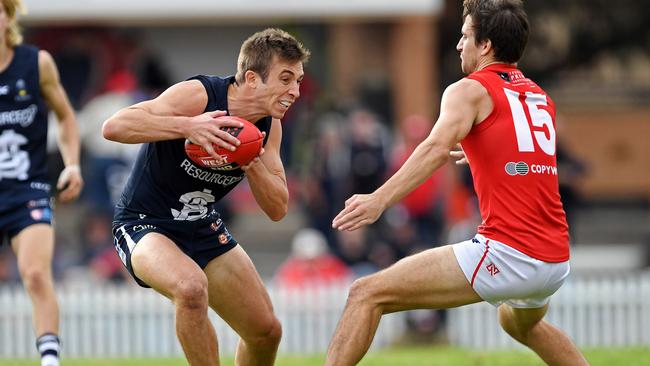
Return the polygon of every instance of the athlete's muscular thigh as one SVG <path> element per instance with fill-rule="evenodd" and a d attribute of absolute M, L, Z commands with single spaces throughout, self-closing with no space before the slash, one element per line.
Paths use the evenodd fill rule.
<path fill-rule="evenodd" d="M 131 265 L 136 276 L 154 289 L 167 297 L 171 298 L 174 290 L 182 281 L 189 281 L 200 282 L 204 275 L 200 267 L 179 248 L 176 245 L 173 241 L 160 233 L 150 232 L 141 238 L 133 250 L 131 257 Z"/>
<path fill-rule="evenodd" d="M 368 289 L 360 289 L 369 295 L 375 303 L 381 305 L 386 313 L 411 309 L 424 308 L 448 308 L 482 301 L 467 281 L 456 259 L 451 246 L 446 246 L 438 248 L 427 250 L 400 260 L 392 266 L 369 277 L 367 281 L 362 281 L 361 286 L 367 285 Z"/>
<path fill-rule="evenodd" d="M 15 236 L 11 240 L 12 247 L 17 257 L 18 265 L 21 270 L 29 270 L 30 266 L 41 269 L 50 269 L 52 260 L 54 247 L 54 233 L 51 225 L 43 223 L 38 223 L 27 227 L 22 230 Z"/>
<path fill-rule="evenodd" d="M 211 261 L 204 270 L 208 278 L 208 292 L 210 307 L 216 312 L 241 336 L 255 336 L 268 331 L 268 326 L 274 322 L 273 308 L 269 296 L 259 275 L 248 255 L 240 246 L 236 247 Z"/>

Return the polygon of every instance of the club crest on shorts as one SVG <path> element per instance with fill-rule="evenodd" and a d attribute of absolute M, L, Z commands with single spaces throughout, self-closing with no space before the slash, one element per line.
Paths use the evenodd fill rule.
<path fill-rule="evenodd" d="M 494 276 L 500 272 L 500 270 L 493 264 L 495 263 L 489 263 L 486 267 L 487 271 L 492 275 L 490 276 Z"/>
<path fill-rule="evenodd" d="M 232 236 L 227 229 L 227 228 L 224 227 L 223 232 L 218 236 L 218 240 L 220 244 L 227 244 L 232 238 Z"/>

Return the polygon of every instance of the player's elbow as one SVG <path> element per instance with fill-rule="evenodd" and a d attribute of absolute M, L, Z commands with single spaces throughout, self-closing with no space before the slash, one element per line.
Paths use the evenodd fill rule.
<path fill-rule="evenodd" d="M 110 118 L 103 122 L 102 129 L 102 134 L 105 139 L 112 141 L 120 141 L 120 129 L 114 118 Z"/>
<path fill-rule="evenodd" d="M 280 205 L 276 205 L 273 209 L 267 210 L 266 214 L 272 221 L 277 222 L 281 220 L 285 217 L 288 212 L 288 206 L 287 204 L 284 204 Z"/>

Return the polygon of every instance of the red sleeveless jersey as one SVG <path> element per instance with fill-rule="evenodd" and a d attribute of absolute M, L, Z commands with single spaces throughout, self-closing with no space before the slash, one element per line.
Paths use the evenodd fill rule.
<path fill-rule="evenodd" d="M 512 247 L 534 258 L 547 262 L 561 262 L 569 259 L 569 243 L 568 228 L 559 193 L 556 158 L 555 105 L 548 95 L 535 83 L 526 77 L 513 65 L 495 64 L 471 74 L 466 77 L 480 82 L 488 91 L 493 103 L 493 110 L 487 118 L 475 126 L 460 143 L 468 158 L 483 221 L 478 228 L 478 233 Z"/>

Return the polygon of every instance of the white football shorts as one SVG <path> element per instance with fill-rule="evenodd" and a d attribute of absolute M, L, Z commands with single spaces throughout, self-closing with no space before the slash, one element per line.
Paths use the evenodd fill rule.
<path fill-rule="evenodd" d="M 531 257 L 503 243 L 488 239 L 478 233 L 474 238 L 452 246 L 458 262 L 468 281 L 481 298 L 495 306 L 505 303 L 515 308 L 540 308 L 549 302 L 550 296 L 560 288 L 570 271 L 569 261 L 554 263 L 545 262 Z"/>

